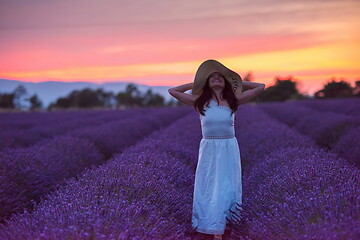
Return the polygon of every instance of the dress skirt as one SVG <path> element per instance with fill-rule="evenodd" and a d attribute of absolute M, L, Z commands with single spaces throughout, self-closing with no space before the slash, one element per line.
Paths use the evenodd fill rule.
<path fill-rule="evenodd" d="M 202 138 L 200 142 L 198 161 L 195 176 L 193 199 L 192 222 L 192 227 L 198 232 L 209 234 L 223 234 L 228 220 L 233 218 L 231 211 L 235 212 L 239 214 L 238 210 L 242 203 L 242 185 L 240 149 L 236 137 L 232 138 L 218 139 L 208 139 Z"/>

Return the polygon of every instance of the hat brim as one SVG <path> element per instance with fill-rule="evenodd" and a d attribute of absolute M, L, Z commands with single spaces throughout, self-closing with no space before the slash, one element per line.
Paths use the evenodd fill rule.
<path fill-rule="evenodd" d="M 207 60 L 200 65 L 197 71 L 195 76 L 192 90 L 192 94 L 195 95 L 201 95 L 202 92 L 208 78 L 210 74 L 214 72 L 218 72 L 222 74 L 229 83 L 231 84 L 233 92 L 236 94 L 241 93 L 242 91 L 243 86 L 242 79 L 239 74 L 229 69 L 218 61 L 210 59 L 211 60 Z"/>

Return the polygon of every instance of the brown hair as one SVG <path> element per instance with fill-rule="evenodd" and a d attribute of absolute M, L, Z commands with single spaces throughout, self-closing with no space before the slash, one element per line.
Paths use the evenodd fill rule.
<path fill-rule="evenodd" d="M 201 115 L 205 115 L 204 112 L 204 105 L 208 106 L 210 100 L 213 92 L 209 85 L 209 77 L 208 77 L 202 92 L 200 96 L 195 100 L 194 105 L 195 110 L 198 111 Z M 227 100 L 231 109 L 232 109 L 232 114 L 236 111 L 238 107 L 237 100 L 235 94 L 232 90 L 231 84 L 227 81 L 225 77 L 223 75 L 223 77 L 225 81 L 225 85 L 224 89 L 222 93 L 222 97 Z M 219 101 L 219 100 L 215 94 L 215 98 Z"/>

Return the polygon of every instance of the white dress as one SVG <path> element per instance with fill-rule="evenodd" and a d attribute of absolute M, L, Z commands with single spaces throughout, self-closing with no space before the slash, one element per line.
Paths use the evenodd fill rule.
<path fill-rule="evenodd" d="M 192 227 L 199 232 L 209 234 L 224 234 L 226 224 L 233 216 L 230 210 L 239 214 L 239 208 L 241 211 L 242 197 L 241 162 L 239 145 L 235 136 L 234 123 L 235 114 L 232 114 L 230 107 L 218 105 L 212 98 L 209 104 L 204 110 L 205 116 L 200 115 L 201 124 L 203 137 L 200 142 L 198 161 L 195 176 L 193 200 L 192 221 Z"/>

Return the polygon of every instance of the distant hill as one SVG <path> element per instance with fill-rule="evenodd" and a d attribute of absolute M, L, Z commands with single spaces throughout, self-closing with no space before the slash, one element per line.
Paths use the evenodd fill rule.
<path fill-rule="evenodd" d="M 127 86 L 131 82 L 112 82 L 100 84 L 93 83 L 87 82 L 67 82 L 49 81 L 36 83 L 19 81 L 16 80 L 0 79 L 0 93 L 9 93 L 13 91 L 19 84 L 23 85 L 26 89 L 29 95 L 32 95 L 36 93 L 39 98 L 42 102 L 46 108 L 50 103 L 55 101 L 60 97 L 64 97 L 74 90 L 79 90 L 84 88 L 88 88 L 95 89 L 101 88 L 106 91 L 110 91 L 114 93 L 123 92 Z M 176 100 L 170 94 L 169 96 L 168 89 L 172 86 L 154 86 L 142 85 L 134 83 L 142 94 L 151 88 L 153 93 L 157 93 L 164 97 L 165 101 Z"/>

